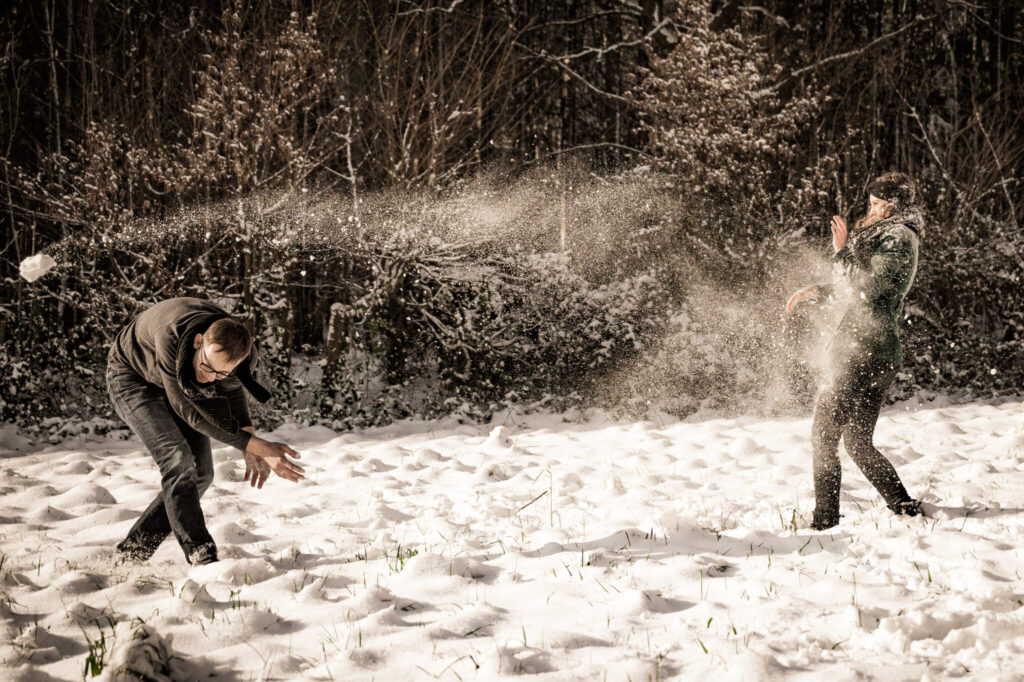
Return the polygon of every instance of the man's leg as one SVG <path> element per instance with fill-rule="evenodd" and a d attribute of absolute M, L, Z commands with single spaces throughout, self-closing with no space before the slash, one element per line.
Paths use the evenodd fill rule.
<path fill-rule="evenodd" d="M 206 526 L 199 499 L 212 479 L 212 462 L 209 440 L 188 427 L 173 413 L 162 390 L 145 382 L 133 372 L 108 369 L 107 377 L 110 396 L 119 414 L 142 441 L 156 462 L 161 473 L 161 492 L 133 527 L 118 549 L 132 554 L 134 558 L 145 560 L 152 555 L 169 532 L 174 533 L 188 559 L 202 547 L 201 559 L 216 560 L 215 546 Z"/>
<path fill-rule="evenodd" d="M 843 440 L 850 456 L 894 512 L 915 514 L 906 506 L 913 502 L 893 466 L 873 445 L 873 435 L 884 397 L 896 374 L 896 368 L 889 364 L 866 373 L 858 381 L 858 395 L 850 420 L 843 433 Z"/>
<path fill-rule="evenodd" d="M 146 561 L 173 530 L 167 513 L 162 490 L 140 517 L 123 542 L 118 545 L 119 550 L 132 553 L 138 559 Z M 194 460 L 197 480 L 198 493 L 201 498 L 213 480 L 213 472 L 211 446 L 209 438 L 193 430 L 172 412 L 172 416 L 186 440 Z"/>

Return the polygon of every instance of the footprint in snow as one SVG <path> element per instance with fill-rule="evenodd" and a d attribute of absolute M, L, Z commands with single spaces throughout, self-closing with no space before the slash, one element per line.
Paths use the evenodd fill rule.
<path fill-rule="evenodd" d="M 477 470 L 474 479 L 479 482 L 488 482 L 505 481 L 520 470 L 516 467 L 510 467 L 491 462 L 484 462 Z"/>

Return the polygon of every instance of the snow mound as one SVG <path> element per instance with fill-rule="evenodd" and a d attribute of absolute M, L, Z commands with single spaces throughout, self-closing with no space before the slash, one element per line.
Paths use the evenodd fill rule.
<path fill-rule="evenodd" d="M 67 508 L 76 507 L 87 504 L 116 504 L 116 499 L 106 488 L 89 482 L 85 482 L 78 486 L 69 490 L 53 499 L 52 504 L 60 508 Z"/>
<path fill-rule="evenodd" d="M 507 428 L 504 426 L 497 426 L 490 433 L 486 443 L 487 447 L 506 448 L 512 446 L 512 441 Z"/>
<path fill-rule="evenodd" d="M 217 580 L 236 585 L 248 585 L 260 583 L 271 579 L 277 576 L 279 572 L 274 566 L 264 559 L 260 558 L 248 558 L 244 559 L 224 559 L 213 565 L 217 567 Z"/>

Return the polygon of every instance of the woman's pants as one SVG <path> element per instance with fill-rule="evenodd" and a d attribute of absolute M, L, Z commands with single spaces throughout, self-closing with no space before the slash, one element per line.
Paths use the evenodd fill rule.
<path fill-rule="evenodd" d="M 819 396 L 815 410 L 812 431 L 813 461 L 816 504 L 814 515 L 815 523 L 838 524 L 841 475 L 841 464 L 837 453 L 840 436 L 844 441 L 847 452 L 890 507 L 911 500 L 892 464 L 873 446 L 873 433 L 886 392 L 896 375 L 897 367 L 891 363 L 873 362 L 868 358 L 854 358 L 841 364 L 833 381 Z"/>

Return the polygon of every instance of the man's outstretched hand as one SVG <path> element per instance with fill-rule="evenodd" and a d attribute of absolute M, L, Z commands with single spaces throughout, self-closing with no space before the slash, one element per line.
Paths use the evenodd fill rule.
<path fill-rule="evenodd" d="M 288 459 L 289 455 L 297 459 L 301 457 L 296 451 L 286 444 L 268 441 L 254 435 L 250 440 L 243 454 L 246 464 L 246 472 L 243 480 L 253 486 L 261 489 L 272 471 L 280 477 L 295 482 L 305 479 L 303 467 Z"/>
<path fill-rule="evenodd" d="M 269 476 L 271 470 L 269 465 L 262 459 L 248 452 L 243 452 L 243 456 L 246 464 L 246 469 L 243 481 L 249 482 L 252 487 L 260 486 L 261 489 L 266 480 Z"/>

